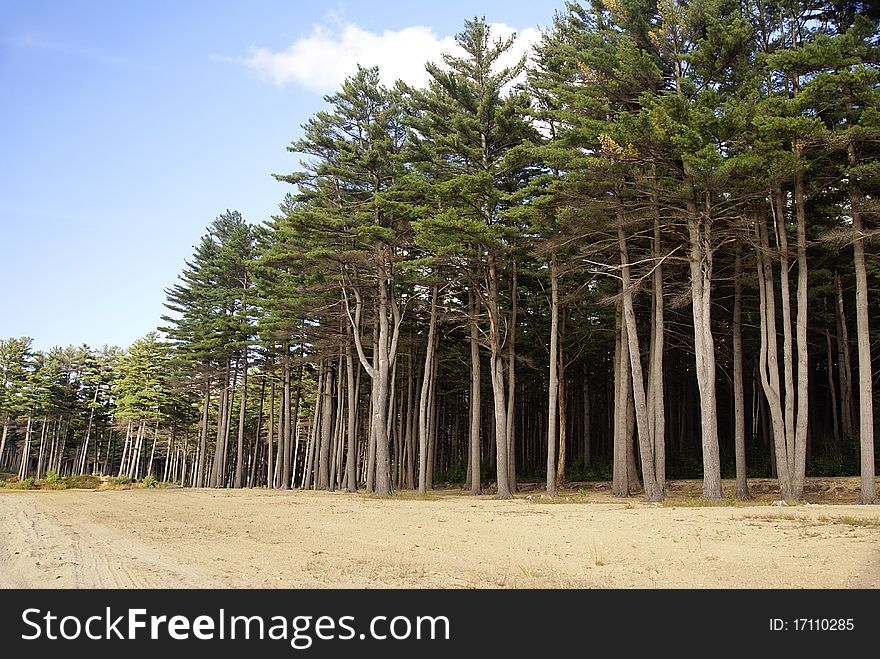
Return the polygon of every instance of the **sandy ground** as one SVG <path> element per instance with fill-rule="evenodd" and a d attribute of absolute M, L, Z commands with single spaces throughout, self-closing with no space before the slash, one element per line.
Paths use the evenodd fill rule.
<path fill-rule="evenodd" d="M 572 490 L 550 504 L 535 491 L 506 502 L 449 491 L 421 499 L 409 494 L 388 500 L 340 493 L 153 489 L 74 491 L 0 491 L 0 587 L 159 587 L 364 587 L 740 588 L 880 588 L 880 506 L 832 505 L 770 506 L 768 497 L 747 506 L 696 506 L 693 501 L 674 498 L 664 505 L 614 499 L 601 487 L 578 493 Z M 847 500 L 853 488 L 841 487 Z"/>

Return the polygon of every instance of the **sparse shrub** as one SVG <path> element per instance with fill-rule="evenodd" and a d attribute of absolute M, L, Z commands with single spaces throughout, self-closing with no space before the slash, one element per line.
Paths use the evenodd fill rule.
<path fill-rule="evenodd" d="M 115 485 L 127 485 L 132 483 L 132 479 L 126 476 L 120 476 L 112 478 L 112 483 Z"/>
<path fill-rule="evenodd" d="M 35 481 L 33 477 L 29 477 L 22 480 L 11 480 L 6 482 L 5 487 L 12 489 L 27 490 L 36 489 Z"/>
<path fill-rule="evenodd" d="M 153 488 L 157 487 L 158 481 L 153 475 L 149 475 L 142 479 L 140 485 L 144 488 Z"/>

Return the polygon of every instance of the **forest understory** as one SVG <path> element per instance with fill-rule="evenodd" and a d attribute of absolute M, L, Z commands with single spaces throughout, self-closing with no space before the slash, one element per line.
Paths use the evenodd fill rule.
<path fill-rule="evenodd" d="M 612 497 L 610 482 L 568 483 L 553 500 L 544 496 L 541 483 L 522 483 L 516 499 L 495 501 L 490 493 L 476 498 L 459 489 L 439 489 L 424 497 L 404 492 L 393 498 L 313 491 L 225 490 L 181 488 L 24 491 L 0 489 L 0 588 L 101 588 L 325 588 L 488 588 L 878 588 L 880 577 L 880 508 L 858 506 L 858 478 L 807 478 L 803 505 L 773 505 L 780 495 L 775 479 L 750 480 L 754 500 L 744 502 L 733 499 L 734 481 L 723 481 L 726 498 L 714 503 L 700 498 L 702 481 L 670 481 L 668 496 L 662 505 Z"/>

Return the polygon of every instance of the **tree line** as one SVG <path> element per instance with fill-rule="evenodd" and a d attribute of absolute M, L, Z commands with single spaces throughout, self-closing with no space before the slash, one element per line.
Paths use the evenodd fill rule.
<path fill-rule="evenodd" d="M 529 59 L 501 66 L 515 39 L 496 39 L 485 19 L 466 20 L 455 51 L 428 65 L 429 84 L 383 86 L 377 68 L 357 68 L 288 148 L 301 159 L 295 173 L 273 175 L 291 186 L 274 218 L 254 225 L 228 210 L 213 221 L 168 295 L 163 327 L 125 349 L 32 351 L 27 338 L 3 342 L 0 465 L 40 477 L 47 469 L 157 477 L 197 487 L 260 487 L 425 492 L 441 482 L 511 498 L 520 479 L 541 480 L 552 497 L 564 480 L 611 479 L 615 495 L 664 499 L 667 478 L 702 477 L 704 497 L 722 497 L 722 477 L 736 477 L 736 497 L 749 499 L 748 476 L 774 476 L 785 499 L 803 499 L 806 474 L 861 474 L 861 501 L 876 502 L 872 346 L 877 340 L 877 259 L 871 251 L 878 183 L 878 11 L 867 2 L 596 0 L 559 10 Z"/>

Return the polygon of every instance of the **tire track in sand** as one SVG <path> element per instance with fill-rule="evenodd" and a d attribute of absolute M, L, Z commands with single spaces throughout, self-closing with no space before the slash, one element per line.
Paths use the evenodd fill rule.
<path fill-rule="evenodd" d="M 76 527 L 65 520 L 65 511 L 48 511 L 44 505 L 46 493 L 0 496 L 0 588 L 148 588 L 199 587 L 211 582 L 211 577 L 190 566 L 183 565 L 162 554 L 140 541 L 96 523 L 78 520 Z"/>

